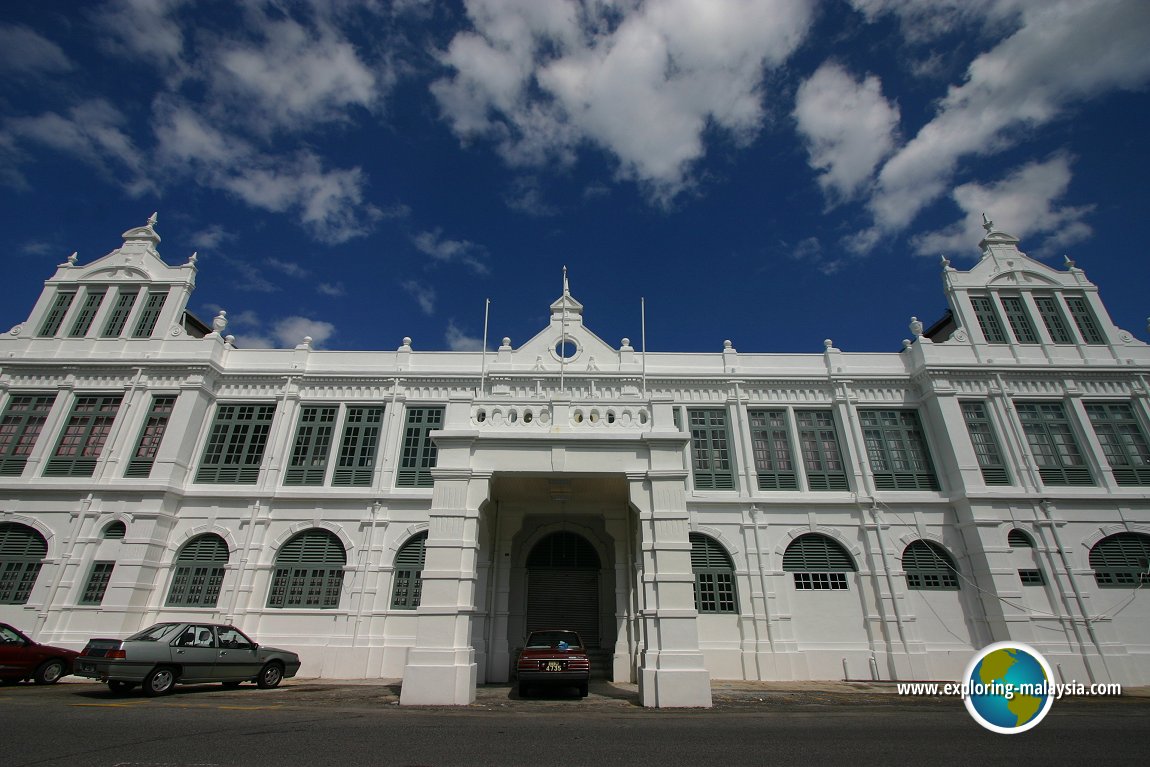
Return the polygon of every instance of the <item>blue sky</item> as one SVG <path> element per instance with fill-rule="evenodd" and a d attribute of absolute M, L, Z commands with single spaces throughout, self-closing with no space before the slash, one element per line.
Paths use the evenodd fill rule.
<path fill-rule="evenodd" d="M 566 265 L 589 327 L 611 344 L 640 335 L 640 297 L 646 299 L 649 350 L 718 352 L 727 338 L 741 351 L 820 352 L 825 337 L 846 351 L 898 351 L 911 314 L 932 322 L 945 312 L 938 255 L 964 270 L 975 262 L 984 210 L 1030 254 L 1057 266 L 1068 253 L 1097 285 L 1117 324 L 1146 339 L 1149 241 L 1150 3 L 1140 0 L 372 0 L 253 1 L 125 0 L 86 3 L 15 0 L 0 7 L 0 247 L 6 255 L 5 313 L 9 327 L 25 319 L 44 281 L 73 250 L 85 264 L 120 245 L 119 234 L 158 211 L 162 255 L 176 265 L 197 250 L 200 269 L 190 308 L 205 321 L 225 307 L 240 346 L 292 346 L 308 334 L 327 349 L 393 349 L 408 335 L 420 350 L 479 348 L 485 299 L 491 298 L 490 346 L 506 335 L 517 346 L 543 327 Z"/>

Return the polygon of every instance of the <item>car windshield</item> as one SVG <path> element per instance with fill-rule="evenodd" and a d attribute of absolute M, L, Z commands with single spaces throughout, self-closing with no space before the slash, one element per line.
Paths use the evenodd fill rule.
<path fill-rule="evenodd" d="M 141 631 L 129 637 L 126 641 L 158 641 L 171 632 L 181 624 L 175 623 L 164 623 L 157 624 Z"/>
<path fill-rule="evenodd" d="M 528 637 L 527 648 L 536 649 L 559 647 L 564 643 L 567 648 L 578 649 L 582 645 L 577 633 L 570 631 L 535 631 Z"/>

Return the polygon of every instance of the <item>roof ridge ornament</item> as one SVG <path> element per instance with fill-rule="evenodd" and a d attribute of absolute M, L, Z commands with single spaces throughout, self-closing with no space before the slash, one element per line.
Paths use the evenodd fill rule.
<path fill-rule="evenodd" d="M 994 223 L 992 219 L 988 218 L 987 214 L 983 211 L 982 216 L 983 222 L 982 226 L 987 233 L 989 234 L 993 231 Z"/>

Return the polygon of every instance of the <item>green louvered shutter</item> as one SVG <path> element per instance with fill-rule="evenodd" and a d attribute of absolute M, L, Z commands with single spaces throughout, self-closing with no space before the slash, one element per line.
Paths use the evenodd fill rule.
<path fill-rule="evenodd" d="M 338 409 L 334 406 L 326 407 L 309 406 L 301 408 L 300 415 L 292 450 L 284 476 L 284 485 L 314 486 L 323 484 L 327 468 L 334 426 Z"/>
<path fill-rule="evenodd" d="M 0 476 L 20 476 L 25 468 L 29 456 L 39 436 L 56 398 L 56 393 L 20 393 L 11 396 L 0 424 Z"/>
<path fill-rule="evenodd" d="M 176 566 L 166 604 L 170 606 L 187 607 L 216 607 L 229 557 L 228 545 L 219 535 L 209 533 L 197 536 L 186 543 L 181 549 L 176 559 Z"/>
<path fill-rule="evenodd" d="M 0 523 L 0 604 L 26 604 L 48 550 L 46 541 L 39 533 L 30 527 L 17 523 Z"/>
<path fill-rule="evenodd" d="M 277 555 L 272 585 L 269 591 L 268 607 L 283 608 L 334 609 L 339 606 L 346 555 L 343 545 L 333 533 L 325 530 L 312 529 L 297 534 L 283 546 Z"/>
<path fill-rule="evenodd" d="M 1094 570 L 1097 585 L 1104 588 L 1136 588 L 1150 583 L 1150 536 L 1140 533 L 1124 532 L 1106 537 L 1092 547 L 1089 557 L 1090 566 Z"/>
<path fill-rule="evenodd" d="M 414 407 L 408 409 L 406 426 L 400 464 L 397 474 L 396 485 L 403 487 L 433 487 L 434 481 L 430 471 L 437 464 L 437 449 L 430 436 L 430 432 L 442 428 L 444 409 L 440 407 Z"/>
<path fill-rule="evenodd" d="M 379 439 L 384 409 L 380 407 L 348 407 L 336 468 L 333 474 L 332 485 L 337 486 L 370 486 L 373 480 L 379 444 Z"/>
<path fill-rule="evenodd" d="M 908 588 L 916 590 L 958 590 L 959 586 L 956 567 L 950 555 L 936 543 L 919 539 L 912 542 L 905 548 L 902 557 L 902 567 L 905 572 Z"/>
<path fill-rule="evenodd" d="M 422 532 L 408 540 L 396 555 L 395 563 L 393 593 L 391 605 L 393 609 L 414 610 L 419 607 L 421 598 L 422 574 L 425 564 L 427 532 Z"/>
<path fill-rule="evenodd" d="M 734 478 L 726 411 L 721 409 L 692 409 L 687 412 L 690 426 L 694 485 L 695 489 L 728 490 L 734 489 Z"/>
<path fill-rule="evenodd" d="M 697 611 L 701 613 L 733 613 L 738 611 L 735 584 L 734 565 L 725 549 L 711 537 L 697 533 L 690 534 L 692 568 L 695 578 L 695 602 Z"/>

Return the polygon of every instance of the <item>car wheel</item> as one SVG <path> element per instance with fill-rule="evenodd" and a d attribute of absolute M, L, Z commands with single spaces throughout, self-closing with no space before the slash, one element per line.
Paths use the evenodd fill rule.
<path fill-rule="evenodd" d="M 587 697 L 589 692 L 588 687 L 590 686 L 585 682 L 579 685 L 579 696 L 582 698 Z"/>
<path fill-rule="evenodd" d="M 277 687 L 283 679 L 283 667 L 277 662 L 268 662 L 261 670 L 257 680 L 258 687 L 265 689 L 269 689 Z"/>
<path fill-rule="evenodd" d="M 115 694 L 125 694 L 134 688 L 136 684 L 124 681 L 112 680 L 107 682 L 107 684 L 111 692 Z"/>
<path fill-rule="evenodd" d="M 57 659 L 49 659 L 39 666 L 34 675 L 34 680 L 36 684 L 54 684 L 66 673 L 66 669 L 64 661 Z"/>
<path fill-rule="evenodd" d="M 144 694 L 150 697 L 165 695 L 169 693 L 174 689 L 176 682 L 176 678 L 175 671 L 169 667 L 158 667 L 150 672 L 145 678 L 143 684 L 143 688 Z"/>

